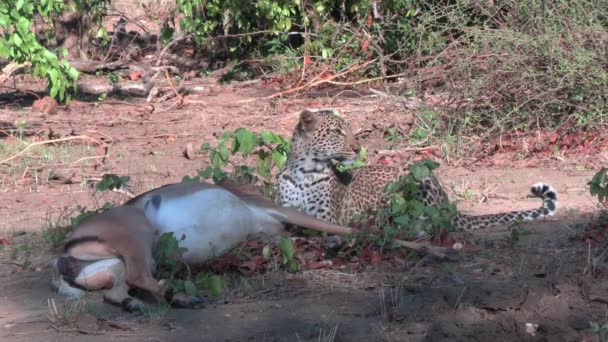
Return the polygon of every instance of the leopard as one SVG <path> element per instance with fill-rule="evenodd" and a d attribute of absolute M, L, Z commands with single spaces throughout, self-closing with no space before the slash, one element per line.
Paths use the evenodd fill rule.
<path fill-rule="evenodd" d="M 405 173 L 404 168 L 396 165 L 367 165 L 345 172 L 339 172 L 338 165 L 353 165 L 362 147 L 356 138 L 347 120 L 335 109 L 320 108 L 300 110 L 298 123 L 293 131 L 290 147 L 284 167 L 279 173 L 277 184 L 280 205 L 299 209 L 307 214 L 335 224 L 348 225 L 357 214 L 377 212 L 383 203 L 383 196 L 386 185 L 397 180 Z M 542 200 L 541 206 L 530 210 L 507 211 L 498 213 L 481 215 L 468 215 L 457 210 L 450 223 L 454 231 L 470 231 L 502 225 L 506 226 L 519 222 L 544 219 L 554 215 L 558 209 L 557 191 L 550 185 L 539 182 L 530 187 L 532 195 Z M 424 178 L 418 183 L 416 192 L 424 206 L 437 207 L 451 203 L 441 180 L 432 172 L 428 177 Z"/>

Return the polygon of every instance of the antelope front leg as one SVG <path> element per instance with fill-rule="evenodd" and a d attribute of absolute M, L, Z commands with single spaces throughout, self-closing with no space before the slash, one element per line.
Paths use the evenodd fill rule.
<path fill-rule="evenodd" d="M 137 299 L 132 297 L 128 294 L 129 286 L 124 282 L 120 283 L 116 283 L 114 287 L 104 293 L 104 300 L 112 304 L 120 306 L 125 310 L 129 312 L 142 312 L 145 307 L 144 303 Z"/>

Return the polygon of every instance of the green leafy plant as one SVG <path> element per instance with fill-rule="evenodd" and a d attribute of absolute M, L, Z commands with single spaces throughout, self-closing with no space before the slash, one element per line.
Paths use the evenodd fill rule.
<path fill-rule="evenodd" d="M 209 291 L 213 296 L 218 297 L 222 295 L 224 288 L 224 282 L 221 276 L 202 272 L 202 273 L 197 274 L 194 284 L 200 289 Z"/>
<path fill-rule="evenodd" d="M 107 74 L 107 77 L 111 85 L 113 85 L 117 83 L 119 78 L 118 74 L 114 72 L 111 72 Z"/>
<path fill-rule="evenodd" d="M 295 262 L 294 258 L 296 253 L 294 245 L 292 239 L 288 237 L 281 237 L 280 242 L 280 249 L 283 259 L 283 265 L 288 271 L 293 272 L 298 271 L 299 267 L 297 263 Z"/>
<path fill-rule="evenodd" d="M 130 180 L 130 176 L 120 176 L 113 174 L 104 174 L 101 181 L 96 185 L 96 190 L 102 191 L 118 189 L 123 188 L 127 186 Z"/>
<path fill-rule="evenodd" d="M 34 16 L 38 14 L 47 17 L 62 10 L 65 2 L 54 0 L 43 0 L 39 4 L 26 0 L 7 0 L 0 3 L 0 56 L 20 64 L 27 62 L 31 63 L 33 75 L 46 78 L 48 82 L 47 88 L 51 96 L 62 101 L 70 99 L 71 95 L 76 89 L 76 84 L 79 74 L 77 70 L 71 67 L 67 61 L 60 61 L 57 56 L 39 43 L 34 32 L 30 30 Z"/>
<path fill-rule="evenodd" d="M 353 163 L 347 165 L 339 163 L 337 166 L 337 170 L 340 172 L 345 172 L 353 170 L 364 166 L 365 165 L 366 151 L 365 147 L 361 147 L 360 151 L 355 160 Z"/>
<path fill-rule="evenodd" d="M 608 323 L 601 324 L 600 322 L 594 321 L 590 321 L 589 324 L 590 324 L 591 332 L 596 335 L 597 342 L 598 341 L 606 341 L 606 336 L 608 333 Z"/>
<path fill-rule="evenodd" d="M 167 232 L 159 236 L 156 244 L 155 255 L 155 259 L 157 263 L 157 274 L 160 279 L 165 279 L 170 289 L 174 292 L 183 292 L 189 295 L 198 295 L 198 290 L 190 278 L 191 274 L 187 274 L 186 279 L 179 278 L 179 273 L 183 270 L 186 265 L 183 261 L 183 255 L 188 249 L 179 246 L 179 242 L 172 232 Z M 181 239 L 186 238 L 182 236 Z"/>
<path fill-rule="evenodd" d="M 432 139 L 436 138 L 440 124 L 441 123 L 435 110 L 423 110 L 420 114 L 416 116 L 417 120 L 415 126 L 410 134 L 409 139 L 411 143 L 424 143 L 428 144 L 432 143 Z"/>
<path fill-rule="evenodd" d="M 275 133 L 268 131 L 257 133 L 252 132 L 244 128 L 238 128 L 234 132 L 228 131 L 223 133 L 215 147 L 208 143 L 202 144 L 200 149 L 209 153 L 209 167 L 198 171 L 198 176 L 193 177 L 185 176 L 182 181 L 200 181 L 200 179 L 211 179 L 217 184 L 230 175 L 225 169 L 229 166 L 233 167 L 232 176 L 243 183 L 254 183 L 260 179 L 266 192 L 270 192 L 273 187 L 271 181 L 272 171 L 275 167 L 279 170 L 284 166 L 290 146 L 290 141 Z M 232 163 L 229 156 L 238 156 L 245 158 L 255 154 L 257 159 L 255 168 L 245 165 Z"/>
<path fill-rule="evenodd" d="M 156 244 L 155 260 L 157 260 L 157 273 L 160 279 L 164 279 L 168 282 L 169 288 L 174 292 L 182 292 L 188 295 L 194 296 L 198 296 L 200 290 L 206 290 L 218 298 L 222 293 L 223 289 L 223 279 L 219 276 L 206 273 L 198 273 L 193 281 L 188 265 L 183 261 L 183 255 L 188 249 L 179 246 L 179 242 L 172 232 L 169 232 L 161 234 Z M 182 236 L 179 240 L 183 240 L 186 236 Z"/>
<path fill-rule="evenodd" d="M 166 279 L 172 279 L 181 269 L 183 265 L 182 260 L 183 253 L 187 252 L 186 248 L 179 247 L 179 242 L 172 232 L 167 232 L 160 235 L 157 242 L 155 258 L 157 261 L 157 265 L 159 269 L 159 277 Z"/>
<path fill-rule="evenodd" d="M 597 197 L 600 203 L 605 204 L 605 202 L 608 198 L 608 168 L 604 167 L 593 176 L 592 180 L 587 183 L 590 188 L 590 195 Z"/>
<path fill-rule="evenodd" d="M 409 173 L 400 177 L 397 181 L 389 183 L 384 190 L 384 204 L 378 212 L 375 222 L 375 227 L 382 230 L 385 235 L 372 238 L 376 243 L 381 244 L 396 237 L 406 238 L 417 237 L 424 234 L 428 234 L 434 237 L 438 237 L 442 230 L 451 230 L 451 219 L 456 213 L 456 206 L 451 203 L 444 203 L 437 207 L 428 207 L 423 204 L 417 192 L 420 182 L 431 175 L 433 171 L 440 165 L 429 159 L 409 165 Z"/>

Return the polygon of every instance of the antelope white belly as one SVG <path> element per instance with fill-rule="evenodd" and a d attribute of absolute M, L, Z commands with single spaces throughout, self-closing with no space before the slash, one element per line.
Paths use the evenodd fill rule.
<path fill-rule="evenodd" d="M 114 269 L 118 267 L 124 267 L 121 259 L 117 258 L 106 259 L 100 260 L 85 267 L 79 274 L 75 281 L 78 284 L 89 290 L 96 290 L 113 287 L 115 280 L 114 277 Z"/>
<path fill-rule="evenodd" d="M 184 256 L 186 262 L 193 264 L 200 263 L 226 252 L 240 242 L 246 239 L 249 234 L 255 233 L 256 227 L 254 220 L 254 215 L 247 205 L 231 193 L 220 189 L 207 189 L 184 196 L 171 198 L 163 197 L 158 206 L 148 203 L 145 209 L 146 218 L 162 233 L 173 232 L 175 237 L 179 241 L 179 245 L 188 249 Z"/>

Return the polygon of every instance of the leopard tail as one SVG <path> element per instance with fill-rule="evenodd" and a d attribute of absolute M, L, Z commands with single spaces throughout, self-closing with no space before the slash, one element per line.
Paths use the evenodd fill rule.
<path fill-rule="evenodd" d="M 537 220 L 553 216 L 557 210 L 558 206 L 557 193 L 551 186 L 543 183 L 536 183 L 531 188 L 531 193 L 536 197 L 540 197 L 543 201 L 542 206 L 536 209 L 521 211 L 513 211 L 495 214 L 481 215 L 469 215 L 458 213 L 452 220 L 452 225 L 455 230 L 463 230 L 467 231 L 481 229 L 501 225 L 507 225 L 519 222 Z"/>

